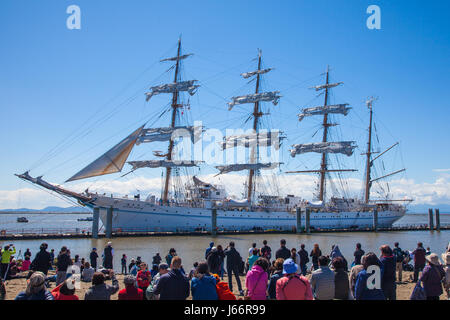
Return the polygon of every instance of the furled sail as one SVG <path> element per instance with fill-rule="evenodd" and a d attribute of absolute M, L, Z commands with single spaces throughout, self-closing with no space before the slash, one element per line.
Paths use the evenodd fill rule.
<path fill-rule="evenodd" d="M 275 131 L 273 132 L 263 132 L 247 134 L 236 135 L 230 136 L 224 138 L 223 142 L 219 142 L 222 149 L 237 147 L 237 146 L 252 147 L 259 145 L 261 147 L 268 147 L 273 145 L 277 151 L 278 150 L 283 139 L 287 137 L 281 136 L 279 131 Z"/>
<path fill-rule="evenodd" d="M 147 93 L 146 94 L 146 101 L 149 101 L 152 96 L 155 95 L 162 93 L 170 93 L 182 91 L 187 91 L 191 96 L 195 94 L 196 90 L 201 85 L 197 85 L 194 83 L 198 80 L 187 80 L 189 81 L 184 81 L 173 83 L 160 85 L 158 86 L 150 87 L 151 92 Z"/>
<path fill-rule="evenodd" d="M 137 169 L 146 167 L 151 168 L 155 168 L 164 167 L 166 168 L 171 167 L 169 168 L 178 167 L 193 167 L 198 165 L 202 161 L 180 160 L 147 160 L 145 161 L 129 161 L 128 163 L 132 166 L 132 170 L 136 170 Z"/>
<path fill-rule="evenodd" d="M 272 101 L 273 105 L 277 105 L 279 100 L 282 97 L 278 95 L 279 91 L 274 91 L 272 92 L 268 92 L 258 93 L 241 96 L 234 97 L 230 98 L 234 101 L 227 103 L 230 111 L 235 105 L 250 103 L 254 103 L 260 101 Z"/>
<path fill-rule="evenodd" d="M 293 149 L 290 150 L 291 156 L 294 157 L 298 154 L 306 153 L 310 152 L 323 153 L 339 153 L 344 154 L 348 156 L 351 156 L 356 145 L 352 145 L 356 142 L 352 141 L 343 141 L 341 142 L 324 142 L 303 144 L 299 144 L 293 145 Z"/>
<path fill-rule="evenodd" d="M 123 166 L 129 155 L 137 140 L 141 134 L 144 126 L 143 125 L 119 143 L 97 159 L 80 171 L 66 181 L 67 182 L 97 176 L 118 172 L 122 170 Z"/>
<path fill-rule="evenodd" d="M 264 74 L 274 69 L 272 68 L 268 68 L 266 69 L 253 71 L 251 72 L 242 73 L 241 76 L 246 79 L 252 76 L 259 74 Z"/>
<path fill-rule="evenodd" d="M 143 143 L 157 142 L 166 141 L 170 141 L 173 135 L 175 137 L 189 135 L 193 144 L 200 140 L 202 132 L 203 131 L 202 126 L 178 126 L 174 127 L 148 128 L 143 130 L 141 136 L 137 139 L 136 145 Z"/>
<path fill-rule="evenodd" d="M 216 168 L 220 171 L 219 174 L 223 174 L 236 171 L 249 170 L 271 169 L 278 167 L 280 163 L 256 163 L 252 164 L 236 164 L 219 166 L 215 166 L 215 169 Z"/>
<path fill-rule="evenodd" d="M 176 61 L 181 60 L 193 55 L 192 53 L 188 54 L 182 55 L 178 57 L 175 57 L 167 58 L 160 60 L 160 62 L 171 61 Z"/>
<path fill-rule="evenodd" d="M 339 84 L 343 84 L 343 82 L 337 82 L 339 83 L 335 83 L 319 85 L 311 87 L 311 89 L 315 89 L 317 91 L 324 89 L 328 89 L 341 85 Z"/>
<path fill-rule="evenodd" d="M 316 115 L 331 114 L 342 114 L 346 116 L 351 108 L 346 106 L 349 104 L 336 104 L 338 105 L 318 106 L 319 107 L 306 108 L 302 109 L 302 113 L 298 115 L 299 119 L 299 121 L 302 121 L 304 117 Z"/>

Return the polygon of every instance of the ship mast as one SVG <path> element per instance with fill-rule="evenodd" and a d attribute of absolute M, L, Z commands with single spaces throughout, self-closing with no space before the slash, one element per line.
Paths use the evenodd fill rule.
<path fill-rule="evenodd" d="M 178 90 L 174 90 L 172 97 L 172 103 L 171 105 L 172 109 L 171 128 L 175 128 L 175 123 L 177 112 L 177 108 L 180 106 L 177 104 L 178 100 Z M 164 188 L 163 198 L 163 202 L 166 203 L 168 199 L 169 184 L 171 175 L 172 167 L 166 167 L 166 174 Z M 177 58 L 176 62 L 174 79 L 174 83 L 177 83 L 178 76 L 179 70 L 180 59 L 181 45 L 181 37 L 178 42 Z M 170 139 L 167 156 L 167 160 L 170 161 L 172 160 L 172 154 L 174 143 L 172 139 Z"/>
<path fill-rule="evenodd" d="M 370 195 L 370 188 L 371 184 L 370 177 L 370 173 L 372 164 L 371 157 L 372 151 L 371 153 L 372 133 L 372 120 L 373 114 L 372 107 L 374 99 L 373 97 L 366 102 L 369 109 L 370 114 L 369 129 L 368 146 L 366 156 L 367 156 L 366 167 L 365 191 L 365 201 L 366 205 L 369 201 Z"/>
<path fill-rule="evenodd" d="M 251 202 L 253 190 L 253 181 L 255 170 L 251 169 L 249 170 L 248 183 L 247 199 L 250 204 Z M 259 118 L 261 114 L 259 110 L 259 101 L 254 102 L 254 110 L 253 114 L 254 116 L 253 129 L 255 133 L 256 135 L 257 133 Z M 257 76 L 256 81 L 256 85 L 255 94 L 259 93 L 260 77 L 260 73 L 258 73 Z M 260 71 L 261 69 L 261 50 L 259 50 L 258 57 L 258 69 L 256 70 Z M 254 155 L 255 149 L 254 150 L 254 146 L 251 151 L 251 156 L 253 159 Z M 257 155 L 256 159 L 260 158 L 259 157 L 258 150 L 256 151 Z"/>
<path fill-rule="evenodd" d="M 327 161 L 326 152 L 322 153 L 322 157 L 320 175 L 320 182 L 319 199 L 320 201 L 324 201 L 325 188 L 326 187 L 325 182 L 325 177 L 327 169 Z M 329 125 L 328 120 L 328 113 L 324 113 L 323 123 L 323 127 L 324 129 L 322 142 L 327 142 L 328 130 Z M 327 66 L 326 80 L 325 89 L 325 96 L 324 107 L 328 106 L 327 105 L 328 99 L 328 95 L 329 73 L 329 66 Z"/>

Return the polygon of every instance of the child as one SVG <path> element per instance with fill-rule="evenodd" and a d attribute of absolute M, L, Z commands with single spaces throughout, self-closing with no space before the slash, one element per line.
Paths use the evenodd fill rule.
<path fill-rule="evenodd" d="M 188 276 L 189 280 L 193 280 L 192 279 L 195 275 L 195 273 L 199 263 L 197 262 L 196 261 L 193 265 L 193 267 L 190 271 Z"/>
<path fill-rule="evenodd" d="M 122 273 L 123 274 L 127 275 L 127 258 L 125 254 L 124 253 L 121 259 Z"/>

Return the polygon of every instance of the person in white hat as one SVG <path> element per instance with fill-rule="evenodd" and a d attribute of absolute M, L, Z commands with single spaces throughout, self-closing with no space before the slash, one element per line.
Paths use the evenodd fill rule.
<path fill-rule="evenodd" d="M 422 281 L 427 296 L 427 300 L 439 300 L 439 296 L 443 293 L 442 286 L 442 281 L 445 276 L 445 272 L 440 262 L 437 254 L 433 253 L 426 256 L 426 261 L 427 259 L 428 265 L 424 268 L 421 278 L 420 276 L 420 281 Z"/>

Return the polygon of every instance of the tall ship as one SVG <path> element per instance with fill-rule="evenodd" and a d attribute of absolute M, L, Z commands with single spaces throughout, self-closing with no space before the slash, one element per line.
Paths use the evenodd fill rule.
<path fill-rule="evenodd" d="M 372 144 L 372 111 L 374 99 L 368 99 L 367 104 L 370 115 L 367 148 L 365 153 L 364 198 L 327 196 L 327 184 L 334 183 L 330 175 L 337 174 L 341 180 L 343 175 L 357 170 L 332 166 L 330 155 L 352 157 L 356 146 L 354 141 L 330 141 L 330 129 L 338 124 L 330 122 L 330 115 L 347 115 L 351 108 L 346 104 L 329 104 L 330 89 L 340 86 L 343 82 L 329 83 L 329 69 L 325 74 L 325 83 L 312 88 L 325 98 L 322 106 L 303 108 L 298 116 L 298 122 L 313 117 L 322 117 L 322 141 L 291 145 L 290 155 L 294 161 L 307 153 L 317 153 L 320 157 L 320 167 L 316 169 L 284 172 L 288 175 L 312 173 L 318 176 L 317 189 L 312 200 L 307 200 L 299 196 L 283 195 L 273 191 L 279 182 L 275 173 L 269 179 L 260 173 L 265 170 L 272 171 L 283 164 L 278 161 L 263 161 L 266 148 L 278 150 L 285 136 L 282 132 L 271 129 L 263 119 L 270 114 L 264 106 L 270 104 L 276 106 L 282 97 L 279 91 L 261 91 L 261 81 L 272 69 L 262 67 L 262 52 L 258 51 L 256 70 L 240 74 L 243 78 L 255 83 L 254 92 L 245 95 L 232 97 L 228 105 L 229 113 L 237 106 L 253 108 L 250 117 L 252 128 L 244 133 L 225 136 L 219 143 L 222 151 L 240 147 L 248 151 L 244 162 L 216 165 L 217 176 L 243 171 L 248 173 L 241 199 L 229 196 L 223 186 L 205 181 L 194 174 L 192 169 L 205 165 L 201 160 L 179 159 L 176 151 L 177 137 L 185 137 L 195 144 L 202 136 L 205 127 L 182 122 L 182 95 L 194 96 L 200 86 L 198 80 L 181 80 L 181 64 L 193 54 L 181 52 L 181 38 L 178 43 L 176 56 L 163 59 L 162 63 L 170 63 L 174 73 L 173 82 L 150 87 L 150 91 L 146 93 L 146 100 L 150 101 L 154 95 L 170 94 L 170 108 L 163 112 L 170 112 L 170 123 L 160 127 L 142 125 L 105 153 L 66 181 L 73 181 L 122 172 L 126 162 L 130 167 L 130 172 L 159 168 L 165 171 L 162 177 L 160 195 L 150 194 L 145 199 L 139 194 L 131 198 L 96 193 L 87 189 L 83 192 L 75 192 L 66 187 L 47 182 L 40 176 L 35 178 L 27 171 L 17 177 L 64 197 L 74 199 L 83 206 L 100 208 L 100 219 L 106 226 L 107 208 L 112 209 L 112 231 L 149 232 L 188 232 L 210 229 L 213 209 L 217 217 L 217 227 L 219 231 L 275 230 L 283 231 L 293 230 L 297 222 L 296 213 L 298 208 L 304 212 L 308 207 L 310 211 L 310 224 L 313 229 L 336 229 L 367 228 L 373 225 L 373 211 L 377 210 L 379 227 L 389 227 L 406 213 L 406 207 L 398 200 L 388 198 L 372 200 L 370 196 L 372 183 L 403 171 L 403 169 L 373 179 L 371 169 L 375 161 L 395 145 L 382 152 L 374 152 Z M 154 143 L 167 143 L 167 151 L 153 150 L 154 159 L 128 160 L 131 152 L 137 145 Z M 261 186 L 264 179 L 266 187 Z"/>

